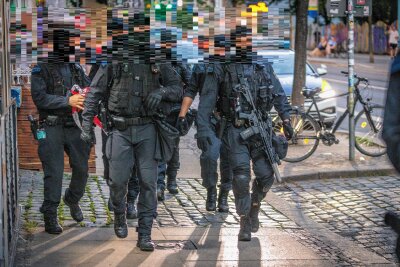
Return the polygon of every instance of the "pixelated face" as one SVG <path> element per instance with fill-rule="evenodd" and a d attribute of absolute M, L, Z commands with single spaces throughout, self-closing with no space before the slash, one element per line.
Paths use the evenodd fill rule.
<path fill-rule="evenodd" d="M 23 15 L 31 10 L 17 10 L 12 14 L 14 23 L 10 26 L 14 32 L 12 42 L 19 46 L 32 47 L 32 50 L 24 49 L 30 54 L 26 56 L 13 55 L 16 62 L 27 59 L 33 63 L 41 62 L 47 58 L 48 51 L 54 51 L 59 54 L 68 55 L 64 58 L 78 58 L 87 62 L 98 62 L 97 58 L 113 60 L 120 57 L 146 59 L 151 55 L 158 55 L 155 59 L 161 62 L 172 59 L 184 63 L 189 59 L 195 62 L 205 62 L 222 59 L 260 50 L 276 49 L 289 47 L 289 14 L 288 9 L 274 9 L 258 4 L 248 9 L 232 8 L 226 8 L 210 9 L 196 6 L 191 1 L 172 1 L 164 0 L 157 2 L 146 0 L 82 0 L 82 5 L 89 8 L 49 8 L 40 8 L 38 12 L 29 14 L 33 26 L 37 31 L 31 33 L 33 42 L 26 38 L 24 25 L 25 21 L 21 20 L 18 11 Z M 55 29 L 62 29 L 67 32 L 56 38 L 48 38 Z M 65 4 L 67 0 L 51 0 L 52 7 Z M 215 2 L 210 0 L 210 7 Z"/>

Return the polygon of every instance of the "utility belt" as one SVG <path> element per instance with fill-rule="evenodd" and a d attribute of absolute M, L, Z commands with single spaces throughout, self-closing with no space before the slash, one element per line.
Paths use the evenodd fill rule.
<path fill-rule="evenodd" d="M 228 124 L 232 124 L 234 127 L 239 128 L 244 127 L 242 126 L 248 127 L 249 125 L 247 120 L 240 119 L 236 119 L 229 115 L 227 116 L 219 112 L 215 112 L 211 115 L 210 120 L 211 124 L 214 129 L 216 136 L 220 139 L 222 139 L 224 132 L 228 125 Z"/>
<path fill-rule="evenodd" d="M 62 116 L 54 115 L 49 115 L 43 119 L 40 120 L 40 121 L 48 126 L 55 126 L 62 125 L 65 127 L 75 127 L 77 126 L 72 117 L 73 116 L 66 115 Z"/>
<path fill-rule="evenodd" d="M 221 114 L 221 119 L 219 120 L 225 120 L 225 123 L 232 123 L 233 126 L 237 128 L 240 128 L 245 126 L 248 127 L 248 121 L 244 119 L 239 119 L 235 114 L 231 114 L 225 115 L 226 114 Z"/>
<path fill-rule="evenodd" d="M 112 125 L 113 127 L 120 131 L 124 131 L 125 130 L 130 126 L 138 126 L 145 125 L 151 123 L 153 123 L 153 119 L 150 117 L 132 117 L 134 118 L 127 117 L 123 117 L 119 116 L 111 115 L 111 119 Z"/>

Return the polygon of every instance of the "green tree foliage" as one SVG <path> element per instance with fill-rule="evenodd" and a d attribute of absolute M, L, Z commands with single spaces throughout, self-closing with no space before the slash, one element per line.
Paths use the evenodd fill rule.
<path fill-rule="evenodd" d="M 373 16 L 372 14 L 373 23 L 375 23 L 380 20 L 383 21 L 388 24 L 393 23 L 396 19 L 397 21 L 397 0 L 373 0 Z"/>

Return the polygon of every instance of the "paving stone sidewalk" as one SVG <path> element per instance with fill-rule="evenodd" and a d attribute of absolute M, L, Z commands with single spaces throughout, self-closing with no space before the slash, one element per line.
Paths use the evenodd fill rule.
<path fill-rule="evenodd" d="M 180 193 L 174 196 L 166 192 L 166 201 L 159 203 L 158 215 L 154 222 L 156 227 L 169 226 L 179 227 L 210 226 L 217 224 L 222 227 L 229 226 L 237 227 L 239 218 L 235 211 L 232 192 L 230 192 L 229 199 L 230 210 L 228 213 L 208 212 L 205 209 L 206 192 L 199 179 L 180 179 L 178 183 Z M 99 227 L 112 227 L 113 214 L 108 210 L 107 203 L 109 196 L 109 189 L 104 179 L 100 176 L 90 176 L 88 182 L 85 194 L 80 203 L 86 219 L 78 225 L 71 217 L 69 213 L 69 208 L 61 202 L 58 212 L 59 218 L 63 226 Z M 23 217 L 25 226 L 44 226 L 42 219 L 42 215 L 39 210 L 43 199 L 43 184 L 42 173 L 38 172 L 22 171 L 21 176 L 21 193 L 20 197 L 23 208 Z M 262 226 L 268 227 L 297 228 L 295 224 L 280 213 L 264 202 L 261 208 L 262 212 L 260 218 Z M 67 188 L 70 180 L 70 176 L 66 174 L 63 183 L 63 188 Z M 131 226 L 136 226 L 136 220 L 130 221 Z"/>
<path fill-rule="evenodd" d="M 393 211 L 399 214 L 400 208 L 400 184 L 399 177 L 395 176 L 380 176 L 376 177 L 342 178 L 336 179 L 313 180 L 293 182 L 289 184 L 291 191 L 285 190 L 275 190 L 276 194 L 284 199 L 301 207 L 304 214 L 317 223 L 325 225 L 328 229 L 346 238 L 350 239 L 359 245 L 377 253 L 392 262 L 399 263 L 393 252 L 397 237 L 391 229 L 385 226 L 383 218 L 386 211 Z"/>
<path fill-rule="evenodd" d="M 393 170 L 385 157 L 371 158 L 356 152 L 356 162 L 348 162 L 348 141 L 346 135 L 339 135 L 340 144 L 330 147 L 320 145 L 315 153 L 307 160 L 296 164 L 284 162 L 279 168 L 287 184 L 274 186 L 261 208 L 261 228 L 249 244 L 237 243 L 239 219 L 235 211 L 232 191 L 229 196 L 230 213 L 207 212 L 205 208 L 206 190 L 201 186 L 199 158 L 200 154 L 193 137 L 196 130 L 192 129 L 181 141 L 181 166 L 178 183 L 180 193 L 174 196 L 167 193 L 165 201 L 159 204 L 157 217 L 154 221 L 153 237 L 158 245 L 152 256 L 134 249 L 137 234 L 133 232 L 138 220 L 129 220 L 130 232 L 127 240 L 116 240 L 112 230 L 113 217 L 107 207 L 109 189 L 101 175 L 102 169 L 98 168 L 98 175 L 90 176 L 81 205 L 86 219 L 79 225 L 70 218 L 69 209 L 61 202 L 59 210 L 59 218 L 65 230 L 62 235 L 55 237 L 43 232 L 42 216 L 39 211 L 43 198 L 43 181 L 41 172 L 21 171 L 20 203 L 22 207 L 22 232 L 17 254 L 18 266 L 183 266 L 347 266 L 398 265 L 393 253 L 396 234 L 383 224 L 383 214 L 389 209 L 400 213 L 399 196 L 400 180 L 395 176 L 390 176 Z M 62 187 L 67 188 L 70 176 L 65 175 Z M 100 166 L 102 155 L 97 155 Z M 357 178 L 340 178 L 352 176 Z"/>
<path fill-rule="evenodd" d="M 279 197 L 278 203 L 286 202 L 300 208 L 303 216 L 307 217 L 345 239 L 353 242 L 355 246 L 365 250 L 374 260 L 378 259 L 379 264 L 397 264 L 393 253 L 396 235 L 383 224 L 383 215 L 387 209 L 400 212 L 400 199 L 399 194 L 400 182 L 396 176 L 385 176 L 383 177 L 371 177 L 299 181 L 283 185 L 275 185 L 270 195 L 275 195 Z M 236 243 L 236 234 L 232 234 L 230 229 L 237 229 L 239 219 L 235 212 L 232 192 L 229 197 L 230 213 L 207 212 L 204 207 L 206 192 L 198 179 L 180 179 L 178 183 L 179 187 L 179 194 L 175 196 L 167 194 L 167 200 L 159 204 L 158 215 L 153 226 L 161 232 L 174 229 L 173 235 L 169 237 L 173 240 L 187 229 L 219 229 L 222 239 L 224 229 L 229 232 L 228 236 Z M 328 267 L 334 264 L 341 266 L 362 266 L 371 261 L 350 254 L 332 242 L 328 242 L 300 223 L 286 215 L 283 206 L 269 201 L 267 196 L 267 202 L 263 202 L 261 214 L 261 233 L 271 232 L 271 228 L 290 240 L 286 245 L 292 248 L 299 245 L 315 254 L 318 259 L 326 262 Z M 38 257 L 36 249 L 42 239 L 51 242 L 54 237 L 43 233 L 42 217 L 39 210 L 43 197 L 41 173 L 21 171 L 21 193 L 20 197 L 23 213 L 24 239 L 29 241 L 20 241 L 18 255 L 31 255 L 20 260 L 17 266 L 30 266 L 32 258 Z M 71 219 L 68 208 L 61 203 L 58 216 L 67 232 L 71 229 L 100 229 L 102 236 L 107 235 L 106 241 L 112 233 L 112 217 L 107 208 L 108 188 L 102 177 L 93 175 L 89 180 L 85 195 L 81 203 L 86 220 L 79 225 Z M 296 263 L 300 266 L 308 266 L 311 262 L 304 259 Z M 195 246 L 201 247 L 201 240 L 191 239 Z M 137 219 L 129 221 L 131 228 L 137 225 Z M 64 189 L 68 183 L 69 177 L 67 174 L 64 180 Z M 161 242 L 157 250 L 164 250 Z M 129 236 L 137 236 L 134 232 Z M 272 263 L 266 260 L 266 265 Z M 258 233 L 257 237 L 264 238 Z"/>

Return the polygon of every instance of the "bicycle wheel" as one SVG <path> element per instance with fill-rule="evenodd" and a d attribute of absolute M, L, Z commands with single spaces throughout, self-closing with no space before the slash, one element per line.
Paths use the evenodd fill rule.
<path fill-rule="evenodd" d="M 356 117 L 355 120 L 355 135 L 356 133 L 355 144 L 356 148 L 363 154 L 374 157 L 383 156 L 386 152 L 386 145 L 382 138 L 383 119 L 384 111 L 384 107 L 379 105 L 375 105 L 370 107 L 370 111 L 367 115 L 363 109 Z M 377 133 L 374 130 L 373 124 L 377 130 Z M 370 120 L 366 117 L 369 116 Z"/>
<path fill-rule="evenodd" d="M 288 142 L 289 146 L 287 156 L 282 160 L 291 163 L 303 161 L 312 155 L 316 149 L 319 143 L 318 135 L 320 128 L 317 122 L 309 115 L 291 114 L 291 120 L 294 131 L 294 135 L 292 139 Z M 282 121 L 278 117 L 274 119 L 274 130 L 276 134 L 283 134 Z"/>

